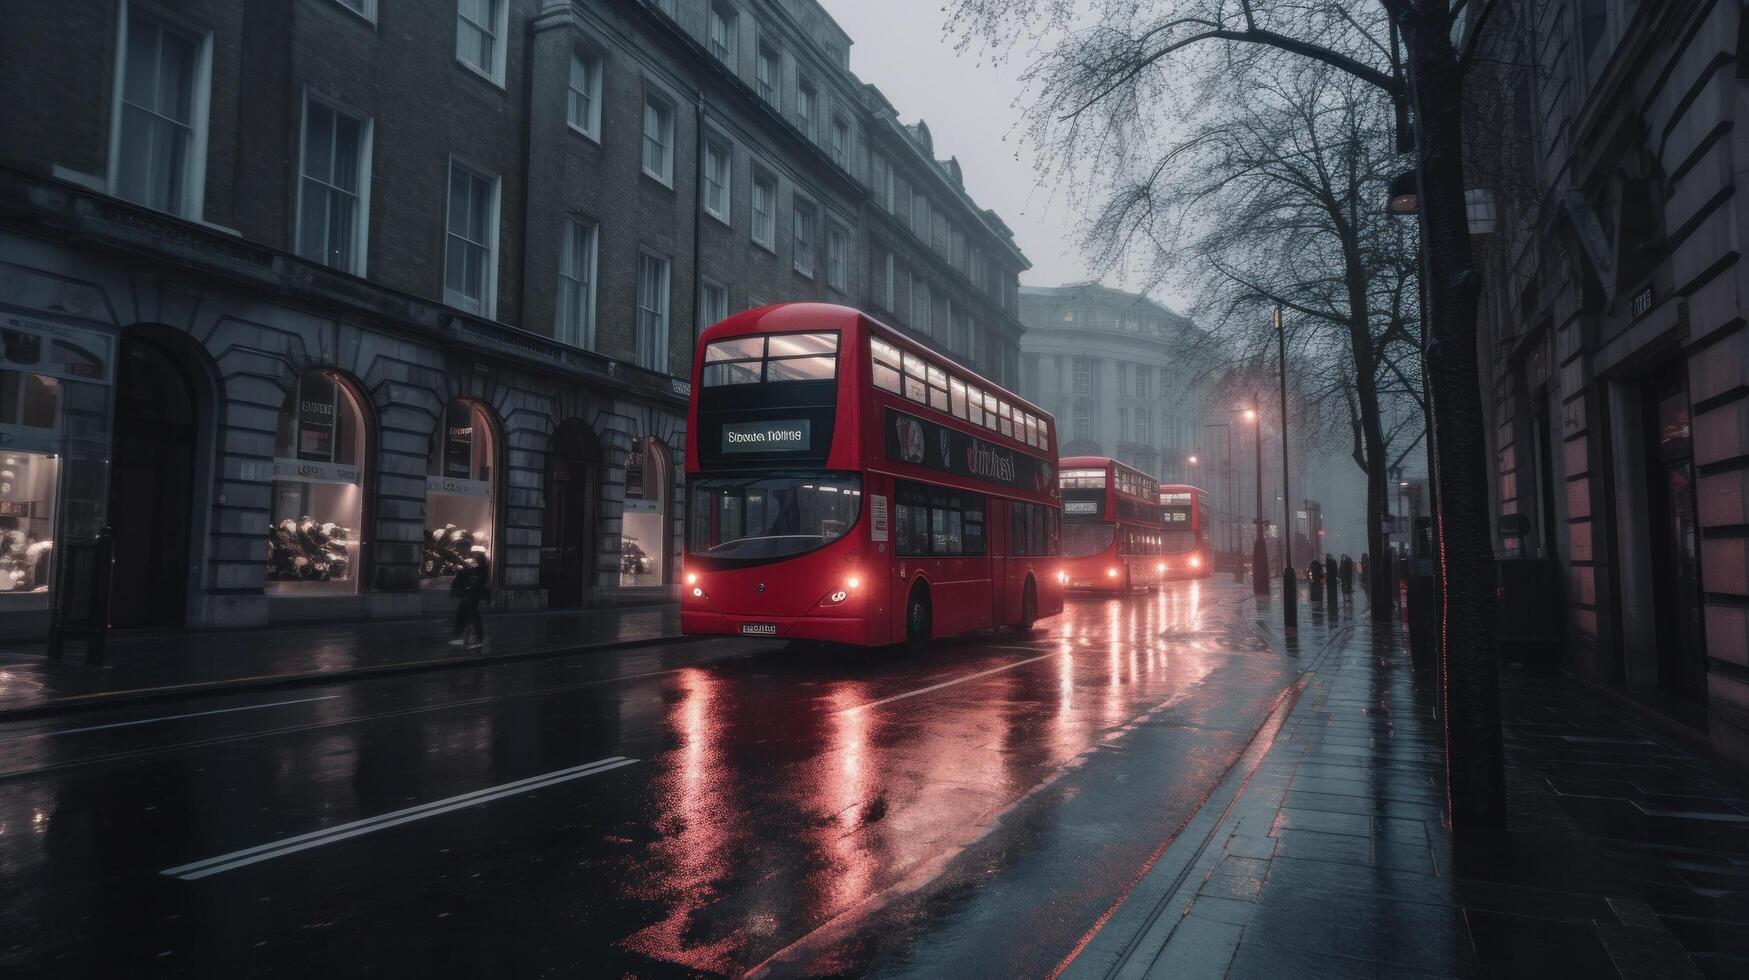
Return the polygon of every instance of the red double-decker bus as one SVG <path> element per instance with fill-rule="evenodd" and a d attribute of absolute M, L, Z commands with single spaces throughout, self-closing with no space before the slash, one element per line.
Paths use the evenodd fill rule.
<path fill-rule="evenodd" d="M 1156 587 L 1166 569 L 1160 554 L 1163 542 L 1157 481 L 1134 468 L 1111 458 L 1085 456 L 1062 458 L 1060 478 L 1064 512 L 1064 565 L 1069 589 L 1108 592 L 1128 592 L 1138 587 Z"/>
<path fill-rule="evenodd" d="M 930 638 L 999 626 L 1027 627 L 1062 610 L 1054 422 L 1048 414 L 849 307 L 799 302 L 756 309 L 729 318 L 703 331 L 696 356 L 687 440 L 688 534 L 682 602 L 682 632 L 812 639 L 871 646 L 903 641 L 920 650 Z"/>
<path fill-rule="evenodd" d="M 1208 543 L 1206 523 L 1209 512 L 1208 493 L 1196 487 L 1187 485 L 1161 485 L 1159 493 L 1164 531 L 1163 557 L 1166 567 L 1163 575 L 1168 578 L 1200 578 L 1208 576 L 1213 570 L 1214 560 Z"/>

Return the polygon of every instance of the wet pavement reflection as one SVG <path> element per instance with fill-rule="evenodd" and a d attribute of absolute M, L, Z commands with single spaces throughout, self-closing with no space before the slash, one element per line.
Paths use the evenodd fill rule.
<path fill-rule="evenodd" d="M 301 973 L 315 969 L 667 974 L 935 972 L 969 961 L 1001 974 L 1048 972 L 1209 793 L 1299 669 L 1262 637 L 1248 588 L 1209 579 L 1122 598 L 1077 600 L 1031 634 L 997 633 L 937 643 L 927 655 L 722 640 L 174 703 L 0 728 L 1 969 Z M 235 853 L 255 862 L 190 881 L 161 871 Z M 617 756 L 638 761 L 596 774 L 553 776 Z"/>

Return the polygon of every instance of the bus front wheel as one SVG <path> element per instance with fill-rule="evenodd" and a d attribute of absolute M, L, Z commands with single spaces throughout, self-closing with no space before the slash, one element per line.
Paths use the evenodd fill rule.
<path fill-rule="evenodd" d="M 1037 604 L 1035 582 L 1029 577 L 1024 587 L 1019 621 L 1016 625 L 1018 632 L 1027 633 L 1033 630 L 1037 617 Z"/>
<path fill-rule="evenodd" d="M 932 611 L 927 587 L 920 585 L 913 589 L 907 604 L 906 619 L 906 651 L 913 655 L 920 655 L 926 651 L 930 637 L 932 622 Z"/>

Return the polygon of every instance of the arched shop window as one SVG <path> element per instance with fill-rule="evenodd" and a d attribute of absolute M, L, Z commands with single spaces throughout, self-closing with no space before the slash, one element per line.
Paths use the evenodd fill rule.
<path fill-rule="evenodd" d="M 668 488 L 671 481 L 671 472 L 666 451 L 658 440 L 646 437 L 638 441 L 627 454 L 625 466 L 625 492 L 620 549 L 620 585 L 625 586 L 652 586 L 664 584 L 667 553 L 666 545 Z"/>
<path fill-rule="evenodd" d="M 266 572 L 266 592 L 278 595 L 307 595 L 357 592 L 363 509 L 362 471 L 367 449 L 362 402 L 349 384 L 333 372 L 319 369 L 306 372 L 294 387 L 278 418 Z"/>
<path fill-rule="evenodd" d="M 478 554 L 494 559 L 494 469 L 495 451 L 493 427 L 486 411 L 479 403 L 459 399 L 449 404 L 433 437 L 427 472 L 425 538 L 421 567 L 422 587 L 447 588 L 471 556 Z"/>

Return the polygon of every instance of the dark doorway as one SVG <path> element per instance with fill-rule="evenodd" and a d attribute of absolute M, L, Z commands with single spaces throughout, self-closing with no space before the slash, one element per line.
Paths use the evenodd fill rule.
<path fill-rule="evenodd" d="M 1657 622 L 1659 685 L 1671 693 L 1697 702 L 1705 698 L 1705 653 L 1699 555 L 1699 528 L 1696 514 L 1691 435 L 1691 415 L 1686 384 L 1686 366 L 1680 363 L 1654 378 L 1646 387 L 1647 454 L 1646 463 L 1650 508 L 1649 521 Z"/>
<path fill-rule="evenodd" d="M 541 584 L 550 607 L 561 608 L 584 605 L 594 580 L 596 485 L 599 450 L 594 431 L 583 420 L 569 419 L 561 423 L 550 438 L 546 472 L 544 523 L 541 552 Z"/>
<path fill-rule="evenodd" d="M 150 341 L 124 336 L 119 363 L 109 514 L 115 545 L 115 572 L 111 622 L 117 627 L 182 626 L 186 615 L 198 411 L 193 388 L 185 370 L 170 352 Z"/>

